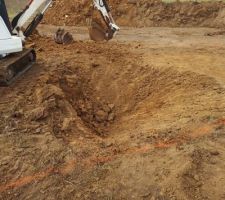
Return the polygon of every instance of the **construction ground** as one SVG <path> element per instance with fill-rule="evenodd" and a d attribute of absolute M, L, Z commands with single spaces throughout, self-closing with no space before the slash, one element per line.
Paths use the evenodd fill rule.
<path fill-rule="evenodd" d="M 38 29 L 39 34 L 32 37 L 29 44 L 35 47 L 38 58 L 35 66 L 9 87 L 0 89 L 0 200 L 73 200 L 77 199 L 116 200 L 221 200 L 225 199 L 225 30 L 225 14 L 224 3 L 179 3 L 167 4 L 156 1 L 124 1 L 112 3 L 115 17 L 121 27 L 119 34 L 111 41 L 97 43 L 89 40 L 87 28 L 85 25 L 86 1 L 71 8 L 70 1 L 59 0 L 54 2 L 43 23 Z M 52 38 L 55 31 L 61 25 L 73 35 L 75 42 L 68 45 L 57 45 Z M 54 18 L 56 7 L 61 20 Z M 62 7 L 62 2 L 69 5 Z M 149 15 L 145 14 L 149 8 Z"/>

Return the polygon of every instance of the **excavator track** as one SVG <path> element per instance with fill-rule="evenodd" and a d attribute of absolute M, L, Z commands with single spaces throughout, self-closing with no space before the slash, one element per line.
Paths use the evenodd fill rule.
<path fill-rule="evenodd" d="M 0 60 L 0 87 L 4 87 L 8 86 L 13 82 L 19 77 L 32 67 L 36 60 L 36 54 L 34 50 L 35 49 L 24 49 L 22 52 L 9 55 L 4 58 Z"/>

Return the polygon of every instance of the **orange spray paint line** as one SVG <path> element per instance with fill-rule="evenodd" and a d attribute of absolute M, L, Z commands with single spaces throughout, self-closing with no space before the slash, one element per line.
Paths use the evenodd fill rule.
<path fill-rule="evenodd" d="M 40 172 L 36 174 L 29 176 L 24 177 L 19 179 L 15 181 L 12 181 L 5 185 L 0 185 L 0 192 L 3 192 L 9 189 L 19 188 L 24 186 L 32 182 L 37 180 L 41 180 L 50 175 L 54 170 L 53 168 L 48 168 L 46 171 Z"/>
<path fill-rule="evenodd" d="M 35 181 L 39 180 L 39 181 L 45 178 L 54 173 L 58 173 L 64 175 L 68 174 L 72 172 L 76 166 L 76 162 L 75 160 L 71 160 L 68 162 L 60 168 L 54 169 L 56 168 L 51 167 L 44 171 L 37 173 L 33 175 L 27 176 L 14 181 L 9 182 L 9 183 L 4 185 L 0 185 L 0 192 L 3 192 L 10 189 L 16 189 L 22 187 Z M 127 151 L 123 152 L 124 153 L 130 154 L 137 153 L 145 153 L 154 148 L 154 147 L 159 148 L 168 148 L 176 145 L 183 140 L 185 143 L 185 141 L 184 137 L 183 139 L 178 138 L 178 140 L 171 141 L 167 143 L 161 142 L 157 143 L 153 146 L 147 145 L 141 147 L 128 149 Z M 203 124 L 205 125 L 200 127 L 195 130 L 195 131 L 191 132 L 189 136 L 193 139 L 206 135 L 210 134 L 218 125 L 225 125 L 225 119 L 221 119 L 211 124 Z M 83 162 L 87 164 L 91 164 L 91 166 L 98 163 L 104 163 L 109 162 L 115 159 L 116 155 L 112 156 L 98 157 L 91 156 L 93 157 L 84 160 Z"/>

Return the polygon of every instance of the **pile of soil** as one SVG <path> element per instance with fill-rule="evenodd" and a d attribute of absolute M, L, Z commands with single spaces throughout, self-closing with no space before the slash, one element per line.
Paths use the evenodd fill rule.
<path fill-rule="evenodd" d="M 113 1 L 109 1 L 114 17 L 119 25 L 124 26 L 135 26 L 139 27 L 150 26 L 168 26 L 172 27 L 183 26 L 198 26 L 221 27 L 225 27 L 225 2 L 180 2 L 166 3 L 159 0 L 123 0 L 119 1 L 117 0 Z M 55 0 L 52 7 L 47 13 L 45 18 L 44 23 L 56 25 L 87 25 L 90 14 L 92 9 L 91 5 L 91 1 L 85 0 L 81 1 L 67 0 Z"/>

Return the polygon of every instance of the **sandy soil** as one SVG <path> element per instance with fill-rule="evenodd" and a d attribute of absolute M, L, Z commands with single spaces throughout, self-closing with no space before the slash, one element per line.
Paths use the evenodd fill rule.
<path fill-rule="evenodd" d="M 114 41 L 98 43 L 86 40 L 87 36 L 84 28 L 68 28 L 77 41 L 67 46 L 56 45 L 51 38 L 43 37 L 37 39 L 34 44 L 38 54 L 38 61 L 33 68 L 9 88 L 0 88 L 0 199 L 7 200 L 19 199 L 23 200 L 84 199 L 128 199 L 187 200 L 198 199 L 221 200 L 225 198 L 225 134 L 225 56 L 225 38 L 215 29 L 189 29 L 155 28 L 133 29 L 124 28 Z M 41 26 L 39 30 L 41 35 L 51 36 L 56 27 L 52 26 Z"/>

